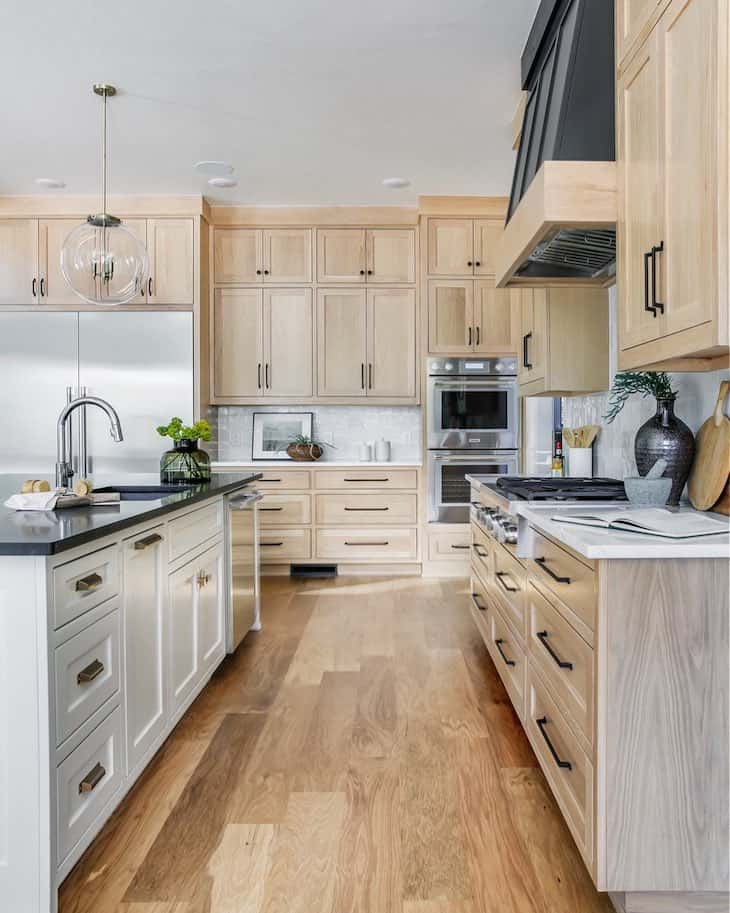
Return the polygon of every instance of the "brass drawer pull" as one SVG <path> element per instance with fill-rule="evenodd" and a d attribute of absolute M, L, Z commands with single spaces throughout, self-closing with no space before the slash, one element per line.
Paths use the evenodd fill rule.
<path fill-rule="evenodd" d="M 205 586 L 209 583 L 211 578 L 210 575 L 202 571 L 200 571 L 197 576 L 196 581 L 199 588 L 201 588 Z"/>
<path fill-rule="evenodd" d="M 542 557 L 536 557 L 534 560 L 542 570 L 557 582 L 565 584 L 571 584 L 571 577 L 561 576 L 554 573 L 546 564 L 546 558 Z"/>
<path fill-rule="evenodd" d="M 508 576 L 507 572 L 500 571 L 496 571 L 495 576 L 498 582 L 505 591 L 511 593 L 516 593 L 520 591 L 520 587 L 513 587 L 509 586 L 504 582 L 503 578 Z"/>
<path fill-rule="evenodd" d="M 75 584 L 75 590 L 78 592 L 89 592 L 94 590 L 103 584 L 103 577 L 97 573 L 92 573 L 77 580 Z"/>
<path fill-rule="evenodd" d="M 545 728 L 548 723 L 547 717 L 543 717 L 535 721 L 543 737 L 554 760 L 559 768 L 572 771 L 572 765 L 569 761 L 564 761 L 560 758 L 547 733 Z"/>
<path fill-rule="evenodd" d="M 159 542 L 163 541 L 163 536 L 157 533 L 153 533 L 134 542 L 134 550 L 143 550 Z"/>
<path fill-rule="evenodd" d="M 374 507 L 370 508 L 364 507 L 360 508 L 356 507 L 349 507 L 345 506 L 343 511 L 356 512 L 379 512 L 388 511 L 390 507 Z"/>
<path fill-rule="evenodd" d="M 78 788 L 79 794 L 83 794 L 92 792 L 105 776 L 107 772 L 101 763 L 97 763 L 94 767 L 84 778 L 80 783 Z"/>
<path fill-rule="evenodd" d="M 536 635 L 549 654 L 558 666 L 563 669 L 573 670 L 573 663 L 561 660 L 548 642 L 549 635 L 547 630 L 539 631 Z"/>
<path fill-rule="evenodd" d="M 389 545 L 389 541 L 372 541 L 370 542 L 366 541 L 356 542 L 346 541 L 343 543 L 347 546 L 385 546 Z"/>
<path fill-rule="evenodd" d="M 91 682 L 103 672 L 105 668 L 104 664 L 100 660 L 96 659 L 77 674 L 77 684 L 81 685 Z"/>
<path fill-rule="evenodd" d="M 502 658 L 506 665 L 512 667 L 516 666 L 516 661 L 509 659 L 505 654 L 502 648 L 502 644 L 505 642 L 503 638 L 494 639 L 494 643 L 498 650 Z"/>

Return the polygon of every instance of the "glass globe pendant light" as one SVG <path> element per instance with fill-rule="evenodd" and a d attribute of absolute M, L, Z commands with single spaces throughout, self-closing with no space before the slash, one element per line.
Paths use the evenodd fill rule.
<path fill-rule="evenodd" d="M 88 216 L 86 222 L 77 227 L 67 237 L 61 250 L 61 270 L 68 285 L 82 300 L 95 305 L 119 305 L 130 301 L 140 294 L 146 280 L 149 268 L 146 246 L 123 225 L 120 219 L 107 213 L 107 99 L 116 95 L 116 87 L 106 84 L 95 84 L 92 91 L 103 98 L 102 195 L 102 213 Z"/>

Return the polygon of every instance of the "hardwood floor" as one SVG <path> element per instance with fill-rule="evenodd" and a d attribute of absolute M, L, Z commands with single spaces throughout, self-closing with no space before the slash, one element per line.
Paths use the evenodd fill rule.
<path fill-rule="evenodd" d="M 287 577 L 264 580 L 262 632 L 249 634 L 235 655 L 227 659 L 61 888 L 59 913 L 612 913 L 608 898 L 595 892 L 469 613 L 466 582 L 410 578 L 291 582 Z"/>

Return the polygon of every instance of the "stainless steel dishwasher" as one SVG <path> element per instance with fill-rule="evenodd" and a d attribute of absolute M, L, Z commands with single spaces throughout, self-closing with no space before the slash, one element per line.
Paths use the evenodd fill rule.
<path fill-rule="evenodd" d="M 234 652 L 248 631 L 261 629 L 259 583 L 259 534 L 257 505 L 264 495 L 253 488 L 232 494 L 226 498 L 226 532 L 228 579 L 227 652 Z"/>

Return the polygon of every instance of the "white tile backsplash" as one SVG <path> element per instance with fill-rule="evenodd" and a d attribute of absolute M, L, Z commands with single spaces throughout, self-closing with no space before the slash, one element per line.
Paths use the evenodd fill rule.
<path fill-rule="evenodd" d="M 421 407 L 350 406 L 317 406 L 304 406 L 248 407 L 244 406 L 218 407 L 216 420 L 217 458 L 222 461 L 250 460 L 252 455 L 253 412 L 313 412 L 313 436 L 317 440 L 334 446 L 326 448 L 322 461 L 334 460 L 341 461 L 359 459 L 359 445 L 363 442 L 373 442 L 381 438 L 391 441 L 391 460 L 396 461 L 420 460 L 422 453 Z"/>

